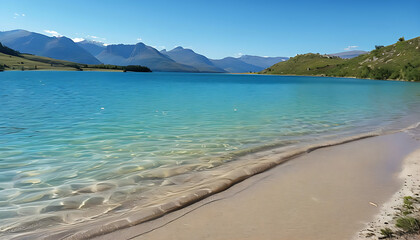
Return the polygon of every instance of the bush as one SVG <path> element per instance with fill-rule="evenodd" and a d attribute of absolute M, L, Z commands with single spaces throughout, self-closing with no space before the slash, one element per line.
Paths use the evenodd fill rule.
<path fill-rule="evenodd" d="M 400 73 L 397 71 L 393 71 L 395 72 L 392 72 L 391 76 L 388 78 L 393 79 L 400 79 Z"/>
<path fill-rule="evenodd" d="M 372 70 L 370 75 L 372 79 L 382 80 L 389 79 L 392 73 L 393 72 L 385 68 L 376 68 Z"/>
<path fill-rule="evenodd" d="M 375 49 L 377 50 L 384 47 L 383 45 L 375 45 Z"/>
<path fill-rule="evenodd" d="M 400 74 L 402 79 L 409 81 L 420 81 L 420 71 L 419 67 L 415 68 L 412 64 L 408 63 L 401 70 L 401 74 Z"/>
<path fill-rule="evenodd" d="M 367 66 L 363 66 L 360 73 L 359 77 L 362 78 L 368 78 L 370 77 L 371 69 L 371 68 Z"/>
<path fill-rule="evenodd" d="M 400 43 L 401 42 L 405 41 L 405 39 L 406 38 L 402 37 L 400 38 L 399 39 Z"/>

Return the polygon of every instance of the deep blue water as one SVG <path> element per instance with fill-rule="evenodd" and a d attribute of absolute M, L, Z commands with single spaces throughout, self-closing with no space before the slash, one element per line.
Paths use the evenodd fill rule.
<path fill-rule="evenodd" d="M 4 230 L 24 219 L 36 219 L 45 214 L 52 214 L 67 210 L 89 207 L 89 201 L 93 201 L 95 206 L 107 206 L 105 212 L 137 194 L 166 185 L 165 179 L 176 175 L 210 170 L 224 164 L 229 154 L 268 145 L 284 146 L 308 143 L 379 130 L 385 131 L 407 127 L 420 119 L 420 83 L 333 78 L 215 74 L 147 73 L 65 72 L 0 72 L 0 228 Z"/>

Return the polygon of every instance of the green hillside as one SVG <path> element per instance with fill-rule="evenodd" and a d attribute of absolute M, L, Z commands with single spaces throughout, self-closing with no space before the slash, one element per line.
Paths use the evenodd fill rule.
<path fill-rule="evenodd" d="M 350 59 L 344 59 L 323 55 L 310 53 L 294 57 L 287 61 L 278 63 L 264 70 L 259 73 L 266 74 L 296 75 L 332 76 L 337 77 L 351 77 L 377 79 L 387 79 L 411 81 L 420 81 L 420 37 L 405 41 L 399 41 L 392 45 L 384 47 L 379 47 L 369 53 Z"/>
<path fill-rule="evenodd" d="M 66 61 L 60 60 L 28 54 L 23 54 L 11 49 L 4 46 L 0 42 L 0 71 L 7 70 L 45 70 L 68 71 L 117 71 L 150 72 L 149 68 L 141 66 L 126 66 L 106 65 L 102 64 L 98 65 L 92 65 L 82 64 Z"/>

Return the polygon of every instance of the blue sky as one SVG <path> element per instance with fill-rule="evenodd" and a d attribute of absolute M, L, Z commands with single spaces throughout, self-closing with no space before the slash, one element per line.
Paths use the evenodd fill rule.
<path fill-rule="evenodd" d="M 56 33 L 72 38 L 81 38 L 102 41 L 109 44 L 116 43 L 135 43 L 140 41 L 160 49 L 164 48 L 171 49 L 176 46 L 188 47 L 211 58 L 220 58 L 245 54 L 265 56 L 291 56 L 308 52 L 331 53 L 352 49 L 371 50 L 376 45 L 387 45 L 396 42 L 399 37 L 403 36 L 408 39 L 420 36 L 420 0 L 393 0 L 313 1 L 301 0 L 275 1 L 263 0 L 253 1 L 243 0 L 239 1 L 218 0 L 196 1 L 188 0 L 103 0 L 99 1 L 91 0 L 56 1 L 40 0 L 10 0 L 1 2 L 0 15 L 0 31 L 16 29 L 23 29 L 50 35 Z"/>

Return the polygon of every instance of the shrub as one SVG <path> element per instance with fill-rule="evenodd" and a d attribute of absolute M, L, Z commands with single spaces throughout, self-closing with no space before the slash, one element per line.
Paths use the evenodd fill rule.
<path fill-rule="evenodd" d="M 401 42 L 405 41 L 405 39 L 406 38 L 402 37 L 400 38 L 399 39 L 400 43 Z"/>
<path fill-rule="evenodd" d="M 401 74 L 402 79 L 410 81 L 420 81 L 420 71 L 419 67 L 415 68 L 412 64 L 408 63 L 401 70 Z"/>
<path fill-rule="evenodd" d="M 393 72 L 388 69 L 384 68 L 375 68 L 374 70 L 373 68 L 370 74 L 370 77 L 374 79 L 381 80 L 389 79 L 392 73 Z"/>
<path fill-rule="evenodd" d="M 359 77 L 362 78 L 369 78 L 371 72 L 371 68 L 367 66 L 363 66 L 360 73 Z"/>

